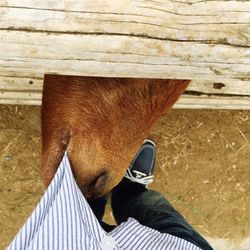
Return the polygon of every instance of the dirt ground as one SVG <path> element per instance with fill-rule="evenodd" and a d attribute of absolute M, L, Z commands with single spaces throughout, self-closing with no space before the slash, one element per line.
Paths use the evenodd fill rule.
<path fill-rule="evenodd" d="M 245 242 L 250 235 L 250 169 L 249 165 L 250 161 L 250 111 L 176 110 L 172 110 L 169 114 L 164 116 L 151 132 L 150 137 L 155 140 L 158 147 L 158 153 L 155 174 L 155 180 L 151 187 L 164 193 L 169 200 L 187 219 L 199 232 L 210 240 L 216 249 L 250 249 L 250 245 Z M 16 234 L 38 202 L 44 191 L 44 187 L 39 176 L 39 165 L 41 149 L 40 128 L 40 108 L 29 106 L 0 106 L 0 249 L 4 248 Z M 112 221 L 109 206 L 104 220 Z"/>

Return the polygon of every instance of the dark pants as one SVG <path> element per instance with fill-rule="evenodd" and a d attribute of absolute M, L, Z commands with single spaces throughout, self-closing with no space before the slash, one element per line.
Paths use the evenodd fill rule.
<path fill-rule="evenodd" d="M 125 178 L 113 189 L 112 194 L 111 203 L 115 219 L 118 225 L 125 221 L 130 217 L 134 218 L 143 225 L 156 230 L 162 233 L 166 233 L 183 239 L 194 244 L 202 249 L 212 249 L 205 239 L 184 219 L 182 215 L 178 213 L 162 194 L 156 191 L 146 189 L 143 185 L 129 181 Z M 102 222 L 102 218 L 105 210 L 106 199 L 103 197 L 89 202 L 90 205 L 101 225 L 107 232 L 111 231 L 115 227 Z"/>

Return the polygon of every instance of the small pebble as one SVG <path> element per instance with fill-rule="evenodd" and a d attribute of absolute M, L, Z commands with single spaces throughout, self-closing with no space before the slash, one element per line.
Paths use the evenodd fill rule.
<path fill-rule="evenodd" d="M 7 156 L 5 156 L 4 159 L 8 161 L 11 160 L 11 157 Z"/>

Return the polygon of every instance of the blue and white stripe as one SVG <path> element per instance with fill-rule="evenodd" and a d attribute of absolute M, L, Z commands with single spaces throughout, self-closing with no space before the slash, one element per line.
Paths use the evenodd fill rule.
<path fill-rule="evenodd" d="M 82 194 L 77 185 L 73 176 L 66 152 L 55 176 L 41 200 L 27 221 L 7 249 L 12 250 L 33 249 L 40 250 L 53 249 L 67 250 L 82 249 L 90 250 L 101 249 L 105 250 L 114 249 L 137 249 L 135 250 L 155 249 L 159 250 L 164 249 L 183 249 L 198 250 L 198 247 L 184 240 L 168 234 L 164 234 L 140 224 L 135 219 L 129 218 L 128 221 L 121 224 L 108 234 L 102 228 Z"/>

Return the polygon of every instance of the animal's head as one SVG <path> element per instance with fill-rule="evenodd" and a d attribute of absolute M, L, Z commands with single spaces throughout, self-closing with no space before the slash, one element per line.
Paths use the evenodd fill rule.
<path fill-rule="evenodd" d="M 44 182 L 48 185 L 52 179 L 63 156 L 67 149 L 75 180 L 86 198 L 95 198 L 111 190 L 122 178 L 130 163 L 153 124 L 165 110 L 170 108 L 187 86 L 188 81 L 149 80 L 137 79 L 123 79 L 55 76 L 46 75 L 44 85 L 42 111 L 42 162 L 41 171 Z"/>

